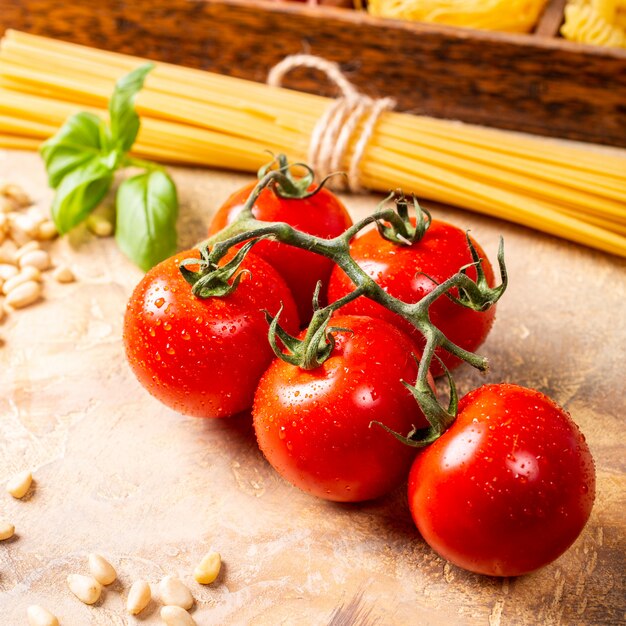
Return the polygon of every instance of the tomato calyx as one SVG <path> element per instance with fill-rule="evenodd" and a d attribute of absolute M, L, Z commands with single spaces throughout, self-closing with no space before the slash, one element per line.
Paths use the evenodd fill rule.
<path fill-rule="evenodd" d="M 475 268 L 477 278 L 458 288 L 458 297 L 447 291 L 447 297 L 458 304 L 476 311 L 484 311 L 497 302 L 504 292 L 508 284 L 508 274 L 504 258 L 503 242 L 501 238 L 500 241 L 497 256 L 500 274 L 500 285 L 490 288 L 482 265 L 482 261 L 468 233 L 466 233 L 468 247 L 472 256 L 473 262 L 460 268 L 459 272 L 467 275 L 468 268 Z"/>
<path fill-rule="evenodd" d="M 280 359 L 302 369 L 309 370 L 319 367 L 329 358 L 335 346 L 334 334 L 338 332 L 352 332 L 351 329 L 340 327 L 328 326 L 333 313 L 347 302 L 360 296 L 362 291 L 358 290 L 343 299 L 323 308 L 319 307 L 319 298 L 322 282 L 318 282 L 313 298 L 313 305 L 314 313 L 303 339 L 299 339 L 286 332 L 279 324 L 279 318 L 282 311 L 282 306 L 274 317 L 268 311 L 264 312 L 269 325 L 268 339 L 274 353 Z M 283 350 L 278 343 L 278 339 L 283 343 Z"/>
<path fill-rule="evenodd" d="M 397 245 L 409 246 L 421 240 L 428 229 L 432 220 L 430 212 L 426 209 L 421 207 L 415 195 L 411 195 L 412 203 L 415 214 L 415 225 L 409 214 L 409 203 L 402 190 L 398 189 L 390 193 L 378 206 L 378 211 L 382 212 L 389 201 L 395 201 L 395 212 L 391 213 L 392 219 L 388 220 L 380 220 L 375 223 L 382 238 Z"/>
<path fill-rule="evenodd" d="M 179 265 L 180 272 L 184 278 L 192 287 L 192 292 L 196 297 L 204 299 L 211 297 L 225 297 L 235 290 L 244 277 L 250 274 L 249 270 L 244 269 L 240 271 L 239 269 L 248 252 L 261 238 L 256 238 L 249 241 L 234 255 L 232 259 L 220 267 L 207 243 L 199 246 L 200 258 L 193 257 L 184 259 Z M 195 266 L 196 270 L 188 269 Z"/>
<path fill-rule="evenodd" d="M 314 172 L 307 164 L 301 163 L 290 164 L 285 154 L 279 154 L 270 162 L 258 169 L 258 179 L 259 194 L 265 187 L 269 187 L 278 197 L 289 199 L 305 199 L 313 196 L 323 188 L 326 182 L 332 175 L 325 178 L 318 184 L 313 186 L 315 176 Z M 300 168 L 305 172 L 298 176 L 293 176 L 292 168 Z M 258 196 L 255 189 L 250 196 L 254 198 L 252 205 Z"/>
<path fill-rule="evenodd" d="M 391 429 L 383 423 L 378 421 L 371 421 L 370 426 L 375 425 L 381 427 L 405 445 L 418 448 L 426 447 L 435 441 L 446 431 L 456 418 L 459 400 L 455 382 L 448 369 L 435 354 L 445 372 L 449 388 L 449 400 L 447 410 L 441 405 L 427 379 L 421 371 L 422 362 L 413 355 L 418 363 L 418 376 L 414 386 L 403 380 L 402 383 L 411 393 L 422 410 L 429 424 L 429 428 L 423 429 L 413 428 L 410 432 L 404 435 Z"/>

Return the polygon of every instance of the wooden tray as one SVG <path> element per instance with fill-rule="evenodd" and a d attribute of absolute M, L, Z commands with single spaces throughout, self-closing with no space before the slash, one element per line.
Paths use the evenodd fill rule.
<path fill-rule="evenodd" d="M 357 86 L 373 96 L 393 95 L 401 110 L 544 135 L 626 147 L 626 51 L 571 43 L 555 37 L 562 15 L 562 0 L 552 3 L 533 35 L 517 35 L 429 25 L 377 18 L 353 10 L 248 0 L 75 0 L 66 3 L 53 0 L 3 0 L 0 16 L 0 32 L 10 28 L 264 82 L 269 68 L 291 53 L 308 52 L 338 62 Z M 287 86 L 327 94 L 317 75 L 300 69 L 289 76 Z"/>

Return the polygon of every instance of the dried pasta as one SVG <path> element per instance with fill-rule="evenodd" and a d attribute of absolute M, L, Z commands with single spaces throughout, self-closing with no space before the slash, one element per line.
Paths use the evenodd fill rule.
<path fill-rule="evenodd" d="M 626 48 L 626 3 L 622 0 L 572 0 L 565 6 L 565 19 L 560 33 L 567 39 L 581 43 L 613 47 Z"/>
<path fill-rule="evenodd" d="M 571 142 L 532 138 L 524 135 L 409 114 L 386 111 L 379 118 L 360 165 L 360 180 L 366 188 L 385 192 L 398 186 L 423 198 L 457 206 L 507 220 L 625 257 L 626 253 L 626 152 L 617 149 L 585 148 Z M 304 161 L 314 127 L 333 102 L 328 98 L 158 62 L 135 101 L 143 123 L 134 149 L 136 155 L 168 162 L 253 171 L 267 161 L 267 150 L 286 154 L 291 160 Z M 144 60 L 8 30 L 0 46 L 0 147 L 32 149 L 56 132 L 68 116 L 84 109 L 106 118 L 106 104 L 115 81 Z M 345 161 L 354 153 L 359 133 L 350 142 Z M 347 169 L 344 161 L 338 169 Z"/>
<path fill-rule="evenodd" d="M 513 32 L 528 32 L 533 29 L 548 0 L 369 0 L 368 9 L 371 14 L 383 17 L 396 18 L 488 30 L 495 30 Z"/>

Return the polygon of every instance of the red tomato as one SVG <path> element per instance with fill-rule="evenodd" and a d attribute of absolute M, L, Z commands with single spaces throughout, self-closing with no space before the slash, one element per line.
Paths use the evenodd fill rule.
<path fill-rule="evenodd" d="M 414 398 L 400 381 L 415 382 L 418 367 L 411 355 L 414 347 L 410 339 L 396 327 L 381 320 L 360 316 L 338 316 L 331 320 L 331 325 L 351 329 L 352 333 L 340 331 L 336 335 L 336 345 L 330 357 L 317 369 L 305 370 L 276 358 L 259 383 L 253 406 L 253 419 L 259 446 L 269 462 L 285 479 L 306 492 L 325 499 L 337 501 L 361 501 L 382 496 L 405 479 L 416 450 L 403 444 L 371 421 L 379 421 L 405 436 L 413 426 L 424 429 L 427 423 Z"/>
<path fill-rule="evenodd" d="M 256 219 L 263 221 L 285 222 L 302 231 L 323 238 L 329 239 L 338 236 L 353 224 L 345 207 L 333 193 L 323 188 L 311 197 L 303 199 L 287 199 L 279 197 L 272 189 L 267 188 L 262 191 L 253 208 L 253 214 Z M 312 314 L 312 299 L 316 283 L 321 280 L 326 287 L 334 262 L 322 256 L 278 242 L 262 241 L 255 245 L 254 253 L 269 262 L 285 280 L 292 293 L 297 304 L 301 322 L 306 325 Z M 215 215 L 209 229 L 209 235 L 215 234 L 232 222 L 241 210 L 256 183 L 252 183 L 230 196 Z"/>
<path fill-rule="evenodd" d="M 182 259 L 199 256 L 197 250 L 190 250 L 169 258 L 150 270 L 135 289 L 128 304 L 124 324 L 124 339 L 127 357 L 133 371 L 141 383 L 152 395 L 179 412 L 200 417 L 221 417 L 230 416 L 250 407 L 258 381 L 274 356 L 267 339 L 268 327 L 262 309 L 276 313 L 283 303 L 282 323 L 294 332 L 299 328 L 295 303 L 284 282 L 269 264 L 249 253 L 240 267 L 252 273 L 245 274 L 237 288 L 226 297 L 201 299 L 193 295 L 191 288 L 178 270 Z"/>
<path fill-rule="evenodd" d="M 501 576 L 515 576 L 535 570 L 558 558 L 578 537 L 589 517 L 595 497 L 595 472 L 593 460 L 583 435 L 565 411 L 540 392 L 509 384 L 484 386 L 471 392 L 460 400 L 458 419 L 437 441 L 419 453 L 411 471 L 408 490 L 410 507 L 415 523 L 426 542 L 443 557 L 462 568 L 482 574 Z"/>
<path fill-rule="evenodd" d="M 396 245 L 382 238 L 376 229 L 371 230 L 356 238 L 351 244 L 351 255 L 361 268 L 389 294 L 408 303 L 418 302 L 435 288 L 437 283 L 443 282 L 472 260 L 465 233 L 457 227 L 434 219 L 421 240 L 409 246 Z M 447 296 L 441 296 L 430 308 L 431 320 L 452 342 L 469 351 L 473 351 L 484 341 L 494 321 L 495 305 L 483 312 L 477 312 L 452 302 Z M 419 346 L 424 346 L 423 337 L 410 323 L 382 305 L 363 296 L 341 308 L 342 313 L 378 317 L 396 324 L 403 330 L 415 338 Z M 330 279 L 328 291 L 328 302 L 334 302 L 354 289 L 352 282 L 339 267 L 335 267 Z M 483 268 L 490 287 L 495 283 L 492 268 L 479 246 L 473 241 L 479 255 L 484 259 Z M 444 350 L 438 349 L 437 353 L 449 370 L 457 366 L 462 362 Z M 442 375 L 443 370 L 437 360 L 432 360 L 431 369 L 434 376 Z M 471 268 L 468 272 L 469 278 L 476 279 L 475 269 Z"/>

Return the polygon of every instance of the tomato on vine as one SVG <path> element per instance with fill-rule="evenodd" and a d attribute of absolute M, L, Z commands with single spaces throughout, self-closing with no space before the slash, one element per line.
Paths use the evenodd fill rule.
<path fill-rule="evenodd" d="M 419 225 L 414 218 L 410 221 L 417 230 L 411 239 L 389 235 L 387 227 L 371 230 L 353 239 L 350 246 L 350 254 L 359 267 L 387 293 L 407 303 L 418 303 L 438 286 L 464 267 L 475 263 L 476 259 L 468 243 L 468 238 L 462 230 L 445 222 L 428 218 Z M 429 315 L 434 325 L 451 341 L 463 349 L 472 352 L 482 344 L 491 329 L 495 315 L 495 306 L 480 311 L 461 305 L 452 298 L 459 293 L 451 289 L 450 296 L 442 295 L 429 307 Z M 410 323 L 383 304 L 361 297 L 346 305 L 343 311 L 347 314 L 368 315 L 392 322 L 416 339 L 421 347 L 424 343 L 423 335 Z M 353 282 L 338 266 L 331 274 L 328 290 L 328 302 L 333 302 L 354 290 Z M 483 251 L 475 241 L 471 240 L 476 254 L 482 261 L 480 268 L 488 287 L 494 286 L 493 270 Z M 451 370 L 463 361 L 440 347 L 436 353 L 446 367 Z M 438 376 L 445 372 L 439 362 L 433 361 L 431 368 L 433 375 Z M 471 266 L 464 271 L 473 281 L 478 278 L 477 267 Z M 421 208 L 415 203 L 421 217 Z"/>
<path fill-rule="evenodd" d="M 141 384 L 155 397 L 170 407 L 182 413 L 200 417 L 227 417 L 249 408 L 259 379 L 274 357 L 267 339 L 267 325 L 263 310 L 277 312 L 281 306 L 285 326 L 295 331 L 299 325 L 295 303 L 284 281 L 268 263 L 252 254 L 228 254 L 218 267 L 213 267 L 198 250 L 188 250 L 163 261 L 148 272 L 135 289 L 128 304 L 124 322 L 124 340 L 128 362 Z"/>
<path fill-rule="evenodd" d="M 320 498 L 342 502 L 369 500 L 383 495 L 406 479 L 415 451 L 372 422 L 380 422 L 392 430 L 403 432 L 427 427 L 428 423 L 410 391 L 401 381 L 414 382 L 417 376 L 417 365 L 413 356 L 414 344 L 401 330 L 383 320 L 360 316 L 337 315 L 329 320 L 332 325 L 327 331 L 332 343 L 322 336 L 321 344 L 326 351 L 323 362 L 314 364 L 309 370 L 280 359 L 274 360 L 259 383 L 253 405 L 253 422 L 259 446 L 269 462 L 283 478 L 305 491 Z"/>
<path fill-rule="evenodd" d="M 313 184 L 308 172 L 300 179 L 292 178 L 283 156 L 278 158 L 284 171 L 263 168 L 260 173 L 261 178 L 268 173 L 279 172 L 274 181 L 263 188 L 249 208 L 253 217 L 260 222 L 285 222 L 303 232 L 326 239 L 330 239 L 339 235 L 353 224 L 348 212 L 339 198 L 325 187 Z M 293 294 L 301 321 L 304 325 L 311 317 L 312 313 L 311 303 L 318 280 L 326 285 L 333 267 L 333 261 L 326 257 L 276 241 L 262 241 L 255 248 L 254 253 L 270 263 L 284 279 Z M 245 186 L 231 195 L 215 214 L 209 228 L 209 236 L 214 236 L 239 219 L 259 181 L 255 181 Z"/>
<path fill-rule="evenodd" d="M 444 558 L 461 567 L 477 573 L 499 576 L 515 576 L 536 570 L 558 558 L 578 537 L 590 516 L 595 494 L 595 473 L 594 462 L 584 437 L 568 413 L 540 392 L 510 384 L 485 385 L 460 399 L 457 419 L 441 437 L 419 453 L 411 470 L 408 488 L 409 505 L 416 525 L 425 541 Z"/>

